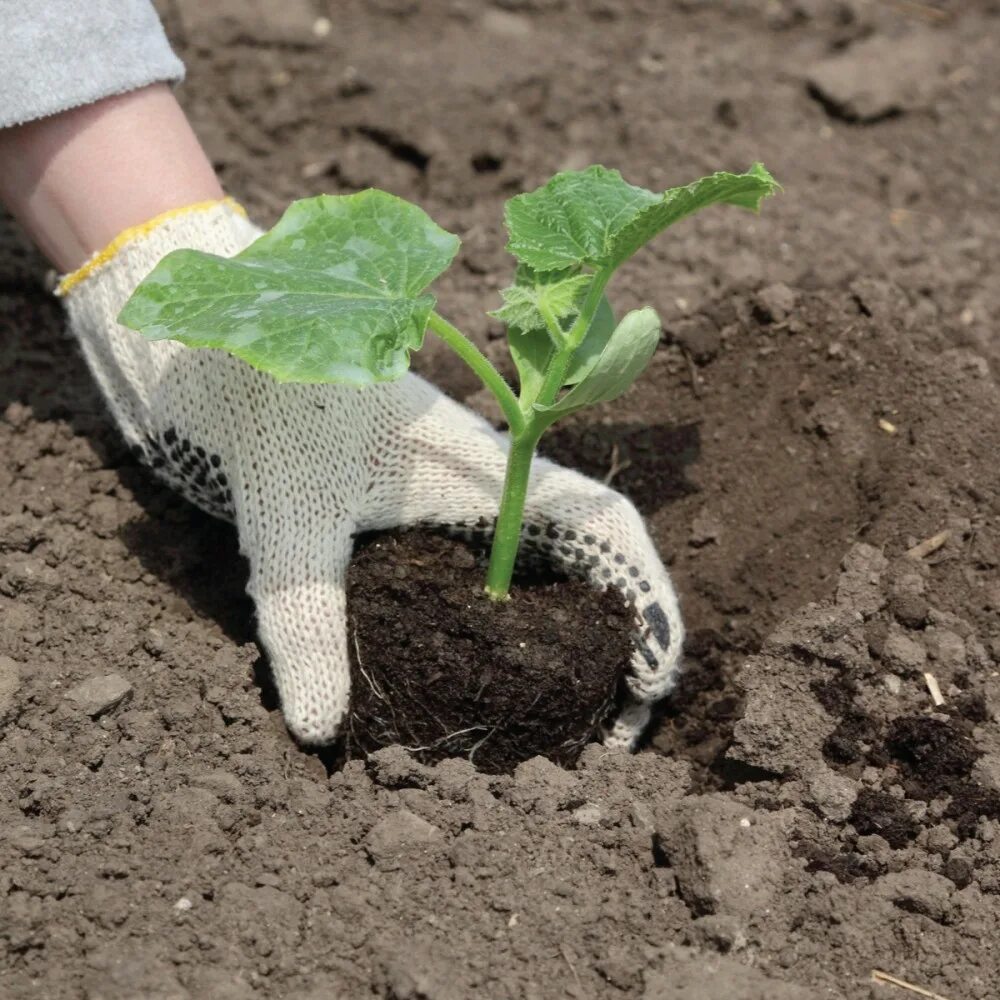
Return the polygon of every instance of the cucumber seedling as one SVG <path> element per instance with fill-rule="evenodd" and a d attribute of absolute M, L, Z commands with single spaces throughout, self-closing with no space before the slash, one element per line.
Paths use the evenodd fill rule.
<path fill-rule="evenodd" d="M 534 192 L 517 195 L 506 203 L 507 248 L 517 261 L 514 283 L 501 292 L 503 304 L 491 314 L 506 323 L 509 348 L 520 379 L 517 395 L 483 353 L 438 311 L 428 286 L 449 267 L 459 247 L 459 238 L 436 225 L 419 207 L 378 189 L 345 196 L 319 196 L 293 202 L 275 227 L 231 259 L 186 249 L 172 252 L 140 284 L 118 318 L 151 340 L 173 339 L 192 347 L 223 349 L 282 382 L 351 384 L 358 387 L 402 377 L 428 329 L 450 346 L 496 397 L 508 424 L 511 442 L 486 580 L 486 590 L 495 600 L 507 597 L 518 549 L 531 462 L 541 435 L 557 420 L 583 407 L 619 397 L 651 361 L 662 327 L 653 308 L 634 309 L 617 322 L 604 292 L 615 271 L 651 239 L 686 216 L 717 202 L 754 210 L 779 187 L 761 163 L 742 174 L 720 172 L 659 194 L 626 183 L 618 171 L 598 166 L 558 174 Z"/>

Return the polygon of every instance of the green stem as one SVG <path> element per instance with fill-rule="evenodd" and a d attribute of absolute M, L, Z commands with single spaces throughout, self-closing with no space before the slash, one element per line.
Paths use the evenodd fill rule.
<path fill-rule="evenodd" d="M 586 335 L 602 298 L 605 288 L 613 273 L 613 268 L 603 268 L 596 273 L 576 320 L 564 340 L 564 347 L 555 354 L 546 373 L 542 386 L 537 397 L 537 402 L 543 405 L 550 405 L 555 399 L 565 382 L 566 376 L 574 354 Z"/>
<path fill-rule="evenodd" d="M 504 484 L 486 578 L 486 593 L 495 600 L 507 599 L 519 545 L 531 465 L 540 430 L 529 424 L 522 436 L 513 436 L 507 463 Z"/>
<path fill-rule="evenodd" d="M 545 322 L 550 336 L 553 342 L 554 347 L 561 349 L 565 343 L 566 339 L 566 335 L 551 309 L 540 301 L 537 306 L 540 314 Z"/>
<path fill-rule="evenodd" d="M 532 458 L 539 438 L 552 420 L 536 412 L 524 418 L 519 431 L 511 424 L 512 445 L 508 458 L 503 489 L 487 574 L 486 592 L 492 599 L 501 600 L 507 598 L 519 545 Z M 551 360 L 537 398 L 544 405 L 551 404 L 563 386 L 573 355 L 586 336 L 613 270 L 609 268 L 597 272 L 576 320 L 568 333 L 563 336 L 554 317 L 542 313 L 550 332 L 558 331 L 557 344 L 562 344 Z"/>
<path fill-rule="evenodd" d="M 517 399 L 508 384 L 482 352 L 455 327 L 435 312 L 431 312 L 427 327 L 452 348 L 455 352 L 475 373 L 496 398 L 502 409 L 513 438 L 521 435 L 525 429 L 525 419 L 520 409 Z"/>

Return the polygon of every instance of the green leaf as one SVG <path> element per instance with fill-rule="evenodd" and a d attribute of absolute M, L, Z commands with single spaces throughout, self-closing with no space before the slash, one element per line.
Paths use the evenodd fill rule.
<path fill-rule="evenodd" d="M 629 387 L 647 366 L 658 345 L 661 329 L 659 318 L 653 309 L 647 307 L 628 313 L 615 329 L 603 350 L 585 377 L 564 395 L 548 407 L 535 403 L 535 409 L 549 415 L 554 419 L 590 405 L 615 399 Z"/>
<path fill-rule="evenodd" d="M 512 325 L 507 331 L 509 348 L 518 372 L 520 386 L 519 393 L 522 409 L 530 408 L 542 387 L 544 377 L 554 350 L 552 342 L 546 331 L 537 328 L 526 330 Z"/>
<path fill-rule="evenodd" d="M 593 278 L 592 274 L 574 274 L 570 272 L 536 272 L 521 264 L 515 276 L 515 285 L 501 291 L 506 305 L 490 314 L 509 323 L 507 334 L 510 350 L 519 374 L 521 400 L 530 408 L 540 389 L 554 350 L 563 347 L 562 343 L 554 344 L 537 303 L 544 302 L 565 333 L 575 320 Z M 614 314 L 607 298 L 602 296 L 586 336 L 574 355 L 566 377 L 566 385 L 576 384 L 591 370 L 615 328 Z"/>
<path fill-rule="evenodd" d="M 517 268 L 514 285 L 500 290 L 505 305 L 489 314 L 507 324 L 525 330 L 548 329 L 545 317 L 545 312 L 564 329 L 561 321 L 574 318 L 593 278 L 592 274 L 582 274 L 571 271 L 551 272 L 539 272 L 522 265 Z"/>
<path fill-rule="evenodd" d="M 140 285 L 119 316 L 119 321 L 153 340 L 174 339 L 191 347 L 224 349 L 281 381 L 362 385 L 399 378 L 408 367 L 408 352 L 419 348 L 435 298 L 423 290 L 448 267 L 458 249 L 459 239 L 436 225 L 420 208 L 382 191 L 370 190 L 347 196 L 322 196 L 293 202 L 275 227 L 235 257 L 224 258 L 188 249 L 169 253 Z"/>
<path fill-rule="evenodd" d="M 593 368 L 617 326 L 613 310 L 607 298 L 602 296 L 590 326 L 582 342 L 573 355 L 572 361 L 565 380 L 565 385 L 574 385 L 583 380 Z"/>
<path fill-rule="evenodd" d="M 507 249 L 521 262 L 539 271 L 566 270 L 584 265 L 599 269 L 617 267 L 636 250 L 670 225 L 710 204 L 726 203 L 757 211 L 762 200 L 780 188 L 762 164 L 757 163 L 746 174 L 716 173 L 683 187 L 674 188 L 659 194 L 626 183 L 619 172 L 595 165 L 584 170 L 557 174 L 545 186 L 507 201 L 504 218 L 510 237 Z"/>
<path fill-rule="evenodd" d="M 542 386 L 546 372 L 555 349 L 547 333 L 542 329 L 527 330 L 512 326 L 507 330 L 509 347 L 519 375 L 521 401 L 530 409 Z M 615 328 L 614 314 L 608 300 L 603 296 L 584 340 L 574 354 L 565 381 L 565 385 L 574 385 L 586 377 L 593 368 L 605 347 Z"/>

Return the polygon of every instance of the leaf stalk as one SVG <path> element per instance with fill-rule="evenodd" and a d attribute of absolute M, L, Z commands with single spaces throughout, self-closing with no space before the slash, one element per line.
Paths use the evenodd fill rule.
<path fill-rule="evenodd" d="M 526 422 L 513 392 L 503 377 L 479 349 L 460 331 L 436 312 L 432 312 L 428 320 L 428 327 L 456 353 L 473 371 L 496 398 L 502 409 L 512 436 L 517 437 L 524 431 Z"/>

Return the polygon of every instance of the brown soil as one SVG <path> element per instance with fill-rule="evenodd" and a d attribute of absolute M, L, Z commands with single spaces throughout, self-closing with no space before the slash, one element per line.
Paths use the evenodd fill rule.
<path fill-rule="evenodd" d="M 374 536 L 359 543 L 348 575 L 347 598 L 352 660 L 352 696 L 346 734 L 348 755 L 357 756 L 396 744 L 409 748 L 418 761 L 430 763 L 452 756 L 466 758 L 484 773 L 509 773 L 522 762 L 541 755 L 566 766 L 574 764 L 607 715 L 632 655 L 633 614 L 617 590 L 598 592 L 580 580 L 560 580 L 534 570 L 515 578 L 508 601 L 492 602 L 482 590 L 488 551 L 481 545 L 414 530 Z"/>
<path fill-rule="evenodd" d="M 274 4 L 170 2 L 166 20 L 191 69 L 181 95 L 229 188 L 265 223 L 292 197 L 375 184 L 416 200 L 465 240 L 459 265 L 438 288 L 443 310 L 500 359 L 498 329 L 482 314 L 510 273 L 500 226 L 502 199 L 566 166 L 602 161 L 653 187 L 762 159 L 786 187 L 759 219 L 722 209 L 686 222 L 616 282 L 622 307 L 649 301 L 664 315 L 665 339 L 648 375 L 621 401 L 576 418 L 548 441 L 549 454 L 611 479 L 638 503 L 675 578 L 690 635 L 686 676 L 642 754 L 625 760 L 588 747 L 575 771 L 533 759 L 508 776 L 478 775 L 466 760 L 426 766 L 393 747 L 335 773 L 286 738 L 258 647 L 233 534 L 163 491 L 126 454 L 42 285 L 43 268 L 5 236 L 0 266 L 0 966 L 4 996 L 76 998 L 312 997 L 455 998 L 862 998 L 904 995 L 870 980 L 877 967 L 954 1000 L 995 997 L 1000 968 L 1000 463 L 998 225 L 997 2 L 632 0 L 355 0 L 329 5 L 332 32 L 315 36 L 311 0 Z M 474 383 L 434 344 L 417 364 L 459 398 L 481 405 Z M 944 544 L 919 558 L 906 551 L 945 530 Z M 944 704 L 934 705 L 924 674 L 937 679 Z"/>

